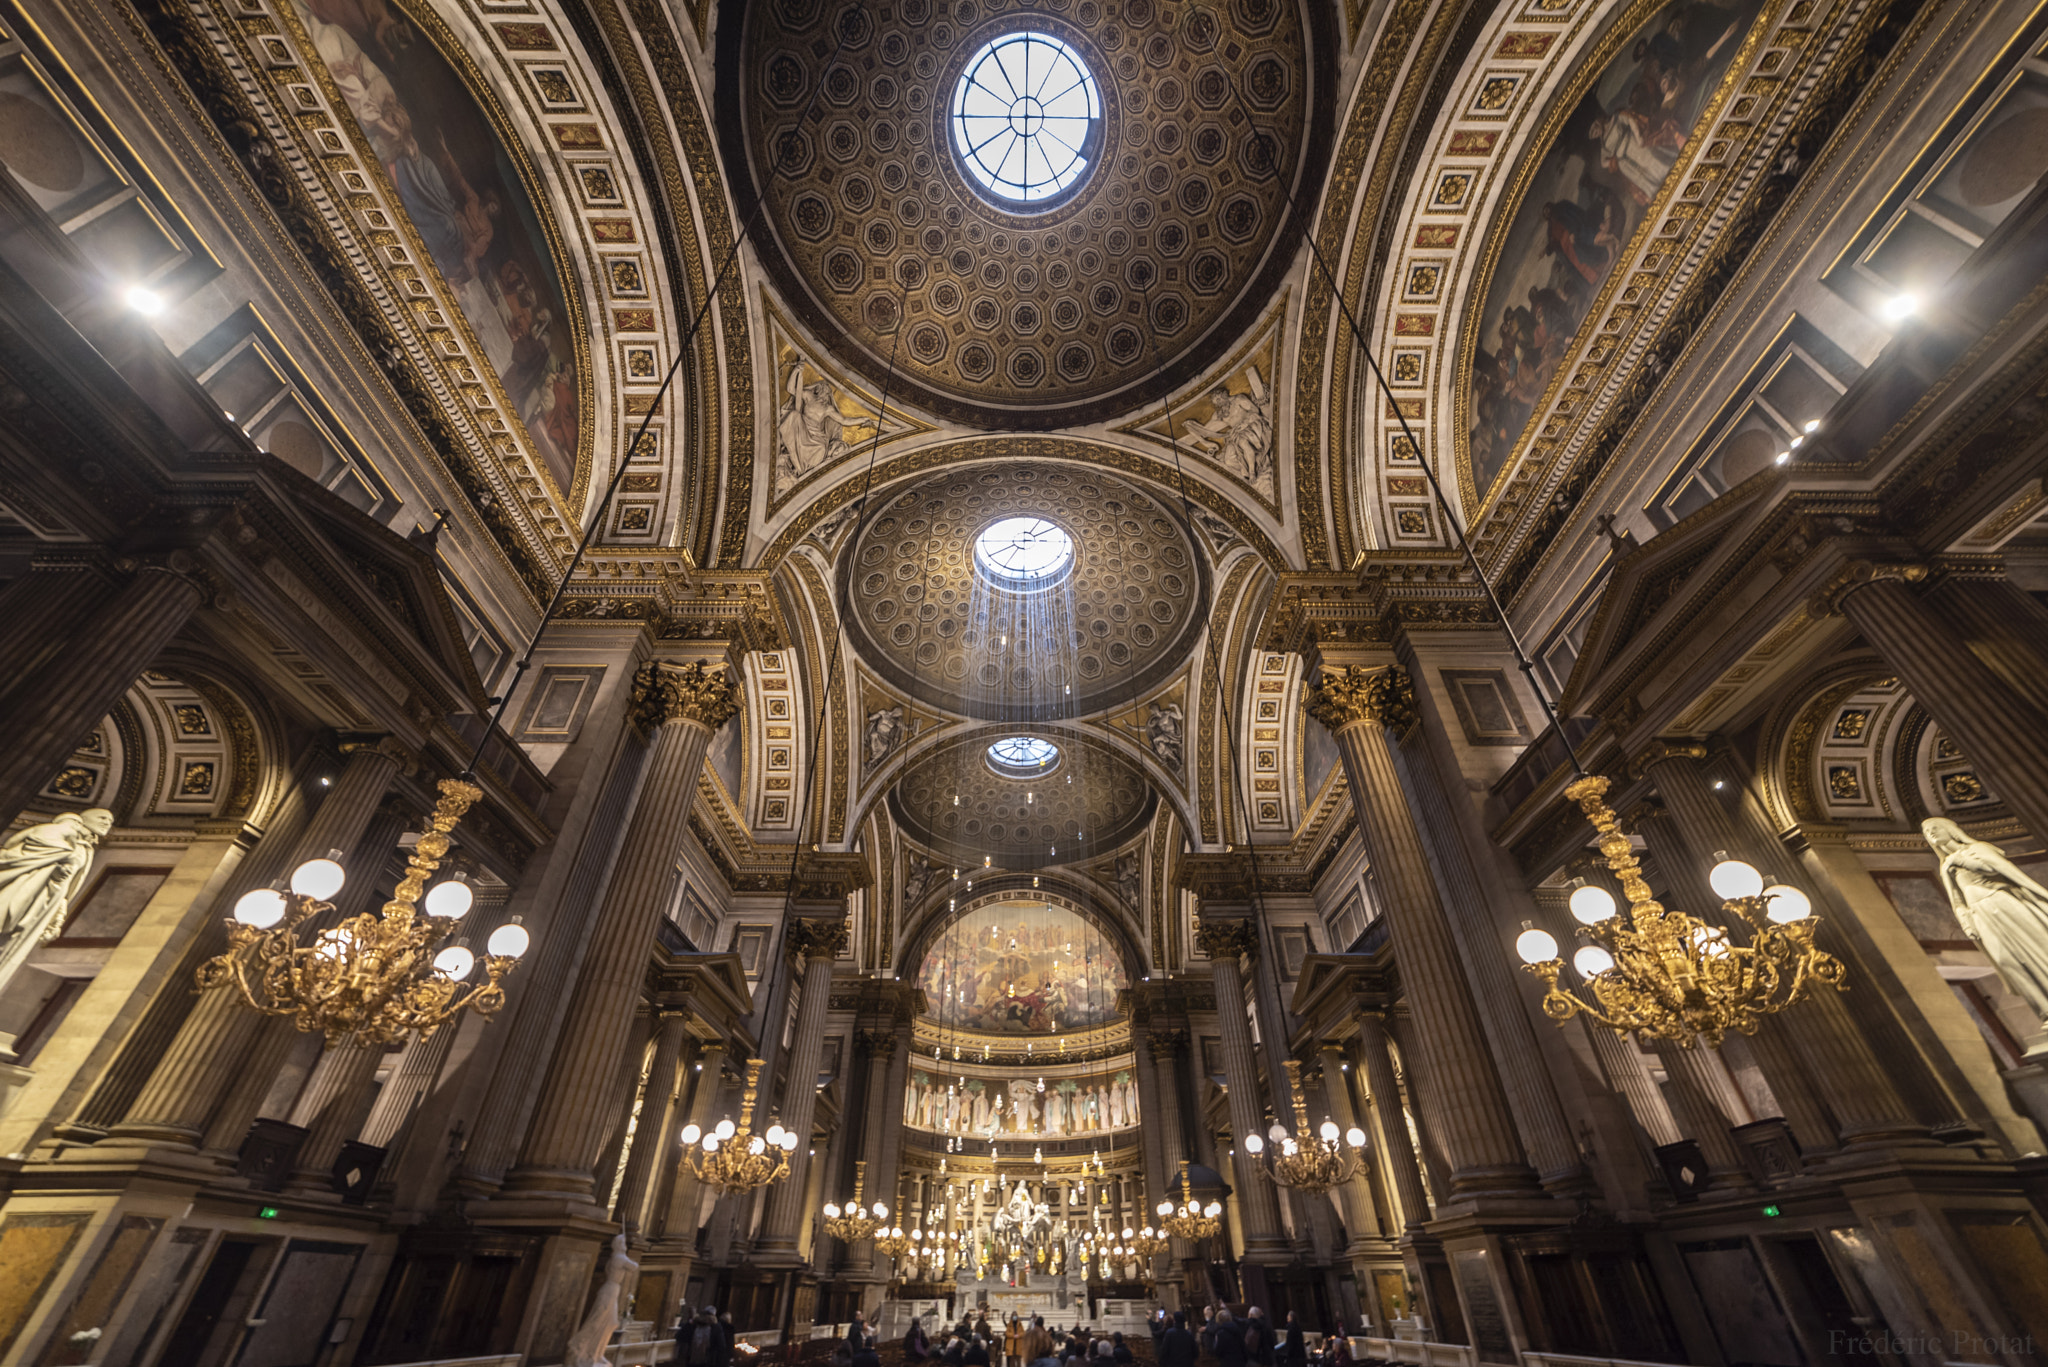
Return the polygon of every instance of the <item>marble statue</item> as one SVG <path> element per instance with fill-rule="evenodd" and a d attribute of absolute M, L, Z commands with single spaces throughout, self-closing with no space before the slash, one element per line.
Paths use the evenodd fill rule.
<path fill-rule="evenodd" d="M 601 1283 L 595 1292 L 589 1311 L 580 1325 L 570 1336 L 565 1352 L 564 1367 L 611 1367 L 605 1349 L 620 1325 L 627 1280 L 638 1272 L 638 1264 L 628 1256 L 626 1235 L 621 1231 L 612 1242 L 612 1251 Z"/>
<path fill-rule="evenodd" d="M 916 855 L 910 855 L 906 860 L 903 884 L 903 902 L 906 909 L 914 907 L 938 879 L 939 867 Z"/>
<path fill-rule="evenodd" d="M 84 885 L 98 841 L 113 828 L 113 815 L 107 809 L 93 808 L 78 813 L 66 812 L 46 822 L 22 829 L 0 845 L 0 987 L 4 985 L 33 947 L 55 938 L 61 930 L 72 901 Z"/>
<path fill-rule="evenodd" d="M 2048 890 L 2007 859 L 1999 846 L 1969 837 L 1955 822 L 1944 818 L 1923 820 L 1922 833 L 1940 859 L 1940 875 L 1959 923 L 1993 962 L 2010 991 L 2024 999 L 2037 1016 L 2048 1022 Z"/>
<path fill-rule="evenodd" d="M 1149 743 L 1156 756 L 1170 769 L 1179 770 L 1183 759 L 1184 713 L 1178 703 L 1167 703 L 1163 705 L 1155 704 L 1149 709 L 1146 721 L 1146 730 Z"/>

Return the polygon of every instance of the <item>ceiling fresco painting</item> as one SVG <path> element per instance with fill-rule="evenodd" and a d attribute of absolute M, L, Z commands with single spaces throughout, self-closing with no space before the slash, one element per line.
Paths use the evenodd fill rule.
<path fill-rule="evenodd" d="M 1116 1019 L 1116 992 L 1128 985 L 1115 947 L 1090 921 L 1073 911 L 1039 902 L 1006 902 L 971 910 L 940 931 L 929 947 L 917 979 L 931 1005 L 931 1017 L 943 1029 L 988 1034 L 1058 1034 L 1088 1030 Z"/>
<path fill-rule="evenodd" d="M 1569 112 L 1520 191 L 1474 322 L 1466 421 L 1467 448 L 1459 477 L 1468 515 L 1476 514 L 1503 473 L 1582 324 L 1683 149 L 1762 6 L 1759 0 L 1723 5 L 1700 0 L 1674 0 L 1651 15 L 1618 49 Z"/>
<path fill-rule="evenodd" d="M 583 326 L 579 312 L 571 310 L 536 203 L 477 97 L 421 28 L 388 0 L 298 0 L 299 15 L 318 54 L 392 184 L 433 264 L 439 271 L 560 491 L 574 488 L 583 405 L 574 338 Z"/>

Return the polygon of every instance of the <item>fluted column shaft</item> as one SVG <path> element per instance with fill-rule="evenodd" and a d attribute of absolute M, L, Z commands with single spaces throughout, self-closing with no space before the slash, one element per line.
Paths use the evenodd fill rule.
<path fill-rule="evenodd" d="M 672 1127 L 679 1139 L 681 1130 L 692 1123 L 701 1134 L 715 1126 L 714 1111 L 720 1097 L 726 1050 L 722 1043 L 701 1045 L 692 1066 L 697 1078 L 683 1123 Z M 700 1184 L 678 1147 L 663 1168 L 675 1174 L 663 1221 L 656 1232 L 665 1235 L 680 1234 L 694 1241 L 700 1203 Z"/>
<path fill-rule="evenodd" d="M 1337 673 L 1326 670 L 1309 703 L 1312 713 L 1336 734 L 1365 850 L 1376 879 L 1419 1043 L 1447 1121 L 1441 1140 L 1452 1167 L 1453 1194 L 1530 1194 L 1537 1189 L 1460 959 L 1458 947 L 1389 744 L 1387 728 L 1413 725 L 1412 684 L 1396 667 L 1375 672 L 1354 668 Z"/>
<path fill-rule="evenodd" d="M 114 593 L 113 575 L 95 553 L 65 555 L 61 553 L 38 555 L 29 570 L 0 586 L 0 639 L 8 643 L 5 660 L 0 662 L 0 698 L 4 698 L 16 683 L 39 668 L 49 657 L 74 641 L 79 623 Z"/>
<path fill-rule="evenodd" d="M 1682 1137 L 1669 1104 L 1658 1089 L 1640 1055 L 1633 1046 L 1612 1031 L 1589 1021 L 1586 1027 L 1596 1055 L 1611 1087 L 1623 1096 L 1638 1123 L 1656 1146 L 1675 1142 Z"/>
<path fill-rule="evenodd" d="M 111 1135 L 187 1145 L 200 1138 L 219 1103 L 244 1073 L 246 1052 L 267 1019 L 248 1007 L 229 985 L 222 984 L 201 996 L 124 1120 Z M 399 752 L 388 746 L 362 746 L 351 753 L 325 797 L 309 819 L 284 869 L 288 872 L 306 860 L 357 848 L 400 768 Z"/>
<path fill-rule="evenodd" d="M 206 1124 L 200 1149 L 225 1157 L 237 1153 L 255 1119 L 261 1115 L 275 1085 L 295 1054 L 302 1054 L 305 1037 L 289 1019 L 270 1017 L 258 1020 L 241 1057 L 237 1075 Z M 350 876 L 323 922 L 333 924 L 369 911 L 380 902 L 378 890 L 384 867 L 412 819 L 399 803 L 389 800 L 381 804 L 342 861 Z M 362 1116 L 368 1104 L 373 1074 L 353 1076 L 357 1095 L 335 1101 L 333 1124 L 340 1124 L 344 1115 Z M 307 1078 L 307 1088 L 314 1086 L 322 1071 L 343 1066 L 337 1050 L 327 1050 L 316 1060 Z M 302 1148 L 300 1164 L 323 1186 L 326 1167 L 310 1168 L 312 1157 Z M 351 1133 L 331 1137 L 334 1157 Z M 280 1103 L 279 1114 L 292 1111 L 295 1103 Z M 309 1134 L 305 1148 L 313 1146 Z"/>
<path fill-rule="evenodd" d="M 1952 624 L 1976 654 L 2040 715 L 2048 718 L 2048 609 L 2033 595 L 2004 578 L 1949 578 L 1936 585 L 1927 596 L 1932 608 Z"/>
<path fill-rule="evenodd" d="M 1233 1139 L 1235 1196 L 1247 1261 L 1284 1261 L 1290 1255 L 1280 1229 L 1278 1208 L 1272 1185 L 1247 1147 L 1246 1138 L 1259 1135 L 1263 1143 L 1267 1127 L 1257 1086 L 1258 1066 L 1245 1007 L 1244 982 L 1237 954 L 1251 945 L 1250 926 L 1243 923 L 1244 945 L 1225 944 L 1213 934 L 1224 924 L 1203 918 L 1204 946 L 1211 954 L 1221 1052 L 1228 1079 L 1226 1098 Z"/>
<path fill-rule="evenodd" d="M 1741 1187 L 1754 1185 L 1747 1168 L 1730 1132 L 1728 1117 L 1711 1099 L 1721 1080 L 1711 1075 L 1716 1061 L 1703 1044 L 1689 1050 L 1670 1043 L 1658 1043 L 1655 1047 L 1669 1079 L 1672 1112 L 1685 1136 L 1698 1143 L 1712 1177 L 1718 1185 Z"/>
<path fill-rule="evenodd" d="M 1353 1128 L 1364 1129 L 1354 1109 L 1347 1067 L 1349 1059 L 1341 1044 L 1325 1042 L 1320 1046 L 1322 1062 L 1322 1088 L 1333 1121 L 1346 1135 Z M 1362 1161 L 1359 1171 L 1337 1188 L 1338 1201 L 1343 1216 L 1349 1248 L 1359 1248 L 1365 1239 L 1379 1232 Z"/>
<path fill-rule="evenodd" d="M 1900 580 L 1880 578 L 1849 589 L 1839 600 L 1841 613 L 1854 624 L 1973 763 L 1984 781 L 2037 838 L 2048 838 L 2048 721 L 1972 650 L 1952 623 L 1920 600 Z"/>
<path fill-rule="evenodd" d="M 345 1143 L 356 1136 L 367 1111 L 376 1073 L 387 1052 L 383 1045 L 365 1045 L 351 1041 L 329 1049 L 315 1068 L 292 1113 L 292 1123 L 307 1127 L 309 1132 L 298 1156 L 298 1180 L 307 1185 L 323 1185 Z"/>
<path fill-rule="evenodd" d="M 768 1266 L 794 1266 L 801 1261 L 798 1250 L 801 1227 L 807 1213 L 804 1200 L 810 1165 L 809 1153 L 816 1106 L 816 1080 L 821 1056 L 833 965 L 846 934 L 843 923 L 837 927 L 838 937 L 812 936 L 802 945 L 803 963 L 798 1008 L 787 1058 L 781 1124 L 798 1137 L 789 1159 L 789 1176 L 770 1187 L 760 1237 L 754 1245 L 754 1260 Z"/>
<path fill-rule="evenodd" d="M 1476 830 L 1469 801 L 1453 807 L 1452 784 L 1463 785 L 1439 717 L 1431 715 L 1410 728 L 1399 746 L 1415 828 L 1434 857 L 1433 867 L 1442 881 L 1444 919 L 1458 947 L 1471 993 L 1517 1132 L 1525 1141 L 1539 1177 L 1547 1187 L 1566 1192 L 1587 1186 L 1588 1174 L 1525 1006 L 1529 990 L 1512 957 L 1512 934 L 1503 930 L 1535 914 L 1524 889 L 1503 887 L 1498 880 L 1484 880 L 1467 840 L 1487 841 L 1486 833 Z"/>
<path fill-rule="evenodd" d="M 1149 1195 L 1154 1205 L 1170 1199 L 1177 1207 L 1182 1201 L 1178 1181 L 1181 1162 L 1187 1157 L 1176 1073 L 1178 1053 L 1185 1043 L 1185 1036 L 1175 1034 L 1149 1035 L 1140 1056 L 1141 1084 L 1149 1071 L 1152 1089 L 1141 1094 L 1141 1104 L 1150 1108 L 1143 1118 L 1146 1134 L 1156 1135 L 1160 1156 L 1160 1185 Z M 1195 1247 L 1190 1241 L 1172 1236 L 1167 1254 L 1177 1261 L 1195 1256 Z"/>
<path fill-rule="evenodd" d="M 71 622 L 66 644 L 17 682 L 4 698 L 9 741 L 0 751 L 0 819 L 10 818 L 27 804 L 185 624 L 203 598 L 199 581 L 167 566 L 144 565 L 99 608 Z"/>
<path fill-rule="evenodd" d="M 645 1208 L 651 1184 L 666 1149 L 671 1156 L 669 1136 L 679 1128 L 669 1122 L 688 1035 L 688 1017 L 678 1010 L 657 1011 L 653 1056 L 641 1095 L 639 1112 L 614 1208 L 614 1220 L 640 1236 L 648 1227 Z"/>
<path fill-rule="evenodd" d="M 1391 1054 L 1391 1042 L 1383 1018 L 1370 1012 L 1358 1016 L 1361 1058 L 1380 1147 L 1393 1180 L 1400 1218 L 1405 1228 L 1413 1229 L 1429 1221 L 1431 1211 L 1419 1164 L 1405 1118 L 1399 1083 Z"/>
<path fill-rule="evenodd" d="M 737 711 L 737 692 L 729 678 L 694 665 L 683 669 L 658 667 L 648 672 L 639 696 L 641 722 L 657 726 L 644 781 L 594 927 L 518 1167 L 507 1177 L 508 1188 L 555 1193 L 583 1202 L 594 1198 L 593 1174 L 607 1139 L 606 1089 L 630 1035 L 650 948 L 676 878 L 675 861 L 713 730 Z"/>
<path fill-rule="evenodd" d="M 1779 1108 L 1803 1154 L 1831 1152 L 1839 1143 L 1834 1120 L 1828 1114 L 1784 1019 L 1767 1019 L 1750 1043 Z M 1709 855 L 1704 863 L 1697 860 L 1667 809 L 1646 810 L 1636 823 L 1648 849 L 1666 875 L 1668 885 L 1663 896 L 1666 903 L 1713 925 L 1726 919 L 1713 901 L 1706 879 L 1713 861 Z M 1621 900 L 1620 888 L 1604 873 L 1609 891 Z M 1653 778 L 1663 771 L 1653 764 L 1647 769 Z M 1682 757 L 1661 764 L 1689 763 Z"/>
<path fill-rule="evenodd" d="M 901 1166 L 904 1127 L 901 1118 L 907 1085 L 912 1023 L 907 1019 L 894 1022 L 889 1032 L 883 1083 L 870 1123 L 870 1146 L 863 1149 L 868 1161 L 869 1201 L 879 1198 L 890 1206 L 888 1224 L 908 1227 L 898 1206 L 897 1179 Z M 865 1267 L 869 1275 L 880 1281 L 889 1272 L 884 1255 L 877 1252 L 871 1239 L 857 1247 L 865 1253 L 865 1260 L 856 1260 L 855 1267 Z"/>
<path fill-rule="evenodd" d="M 1820 988 L 1808 1000 L 1778 1017 L 1806 1065 L 1807 1073 L 1833 1117 L 1843 1140 L 1867 1143 L 1925 1135 L 1925 1129 L 1913 1119 L 1893 1083 L 1864 1040 L 1837 993 Z M 1724 851 L 1754 859 L 1760 855 L 1740 833 L 1691 758 L 1682 756 L 1660 761 L 1649 768 L 1683 842 L 1690 851 L 1702 882 L 1716 852 Z M 1760 867 L 1774 873 L 1775 859 Z"/>

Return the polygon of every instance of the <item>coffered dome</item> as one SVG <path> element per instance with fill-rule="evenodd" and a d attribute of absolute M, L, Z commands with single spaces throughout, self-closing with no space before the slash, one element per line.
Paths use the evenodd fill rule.
<path fill-rule="evenodd" d="M 1044 720 L 1086 714 L 1130 700 L 1161 681 L 1188 656 L 1205 617 L 1206 581 L 1196 545 L 1176 515 L 1143 488 L 1098 470 L 1007 462 L 978 469 L 942 472 L 900 493 L 881 507 L 842 561 L 852 645 L 863 660 L 902 690 L 934 706 L 985 719 Z"/>
<path fill-rule="evenodd" d="M 879 11 L 808 0 L 725 6 L 720 70 L 741 92 L 726 108 L 725 145 L 743 210 L 766 198 L 756 244 L 783 291 L 827 342 L 876 380 L 893 369 L 895 392 L 954 419 L 1019 428 L 1052 428 L 1126 412 L 1191 374 L 1236 338 L 1270 296 L 1299 236 L 1287 195 L 1315 202 L 1327 129 L 1312 128 L 1313 86 L 1326 77 L 1301 7 L 1283 0 L 1219 0 L 1193 5 L 1078 0 L 907 0 Z"/>
<path fill-rule="evenodd" d="M 1133 837 L 1150 820 L 1157 801 L 1153 787 L 1136 765 L 1093 738 L 1076 733 L 1047 730 L 1031 733 L 1059 749 L 1059 761 L 1042 774 L 1015 773 L 992 761 L 991 747 L 1007 737 L 981 730 L 947 744 L 913 762 L 888 796 L 894 820 L 919 842 L 966 867 L 980 867 L 986 857 L 998 868 L 1014 870 L 1069 863 L 1114 849 Z"/>

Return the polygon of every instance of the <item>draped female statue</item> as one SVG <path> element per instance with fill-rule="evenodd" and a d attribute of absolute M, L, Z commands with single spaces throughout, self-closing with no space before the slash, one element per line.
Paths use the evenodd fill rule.
<path fill-rule="evenodd" d="M 1998 845 L 1970 838 L 1954 821 L 1933 817 L 1922 822 L 1923 835 L 1940 859 L 1940 874 L 1956 916 L 1966 933 L 1984 950 L 2011 991 L 2024 999 L 2037 1016 L 2048 1022 L 2048 890 L 2013 864 Z"/>

